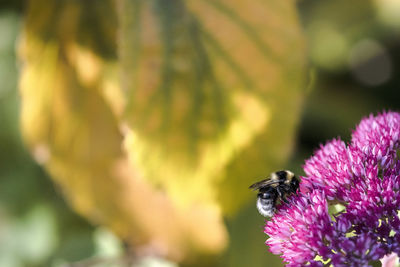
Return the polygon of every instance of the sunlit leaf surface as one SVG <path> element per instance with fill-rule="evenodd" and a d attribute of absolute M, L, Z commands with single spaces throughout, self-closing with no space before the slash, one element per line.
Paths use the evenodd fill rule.
<path fill-rule="evenodd" d="M 126 142 L 126 148 L 134 165 L 143 170 L 145 179 L 165 189 L 174 202 L 181 206 L 202 205 L 215 206 L 228 213 L 238 208 L 248 195 L 246 191 L 248 184 L 281 165 L 288 154 L 304 90 L 302 80 L 304 73 L 304 46 L 293 3 L 277 1 L 228 1 L 216 0 L 194 1 L 137 1 L 123 0 L 120 4 L 122 84 L 128 100 L 124 118 L 129 129 Z"/>
<path fill-rule="evenodd" d="M 97 1 L 95 5 L 89 1 L 53 1 L 37 0 L 29 5 L 19 52 L 23 63 L 20 85 L 22 98 L 21 120 L 24 137 L 36 160 L 45 166 L 77 211 L 97 224 L 104 224 L 133 246 L 137 255 L 146 254 L 158 255 L 181 261 L 199 253 L 217 253 L 226 247 L 228 239 L 222 216 L 234 213 L 251 194 L 247 188 L 251 182 L 282 166 L 289 153 L 304 93 L 303 75 L 305 71 L 304 46 L 293 2 L 279 1 L 203 1 L 119 0 L 116 7 L 112 1 Z"/>

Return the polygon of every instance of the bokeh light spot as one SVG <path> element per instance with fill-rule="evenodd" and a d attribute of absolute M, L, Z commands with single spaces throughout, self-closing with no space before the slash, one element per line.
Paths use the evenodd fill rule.
<path fill-rule="evenodd" d="M 353 46 L 349 55 L 349 67 L 352 73 L 357 80 L 361 83 L 368 86 L 377 86 L 382 84 L 386 82 L 390 79 L 392 72 L 392 63 L 388 54 L 385 48 L 381 44 L 376 41 L 369 39 L 364 39 Z"/>
<path fill-rule="evenodd" d="M 375 0 L 375 4 L 377 9 L 378 17 L 381 22 L 387 26 L 392 27 L 398 30 L 400 30 L 400 1 L 396 0 Z"/>
<path fill-rule="evenodd" d="M 336 29 L 329 24 L 321 21 L 316 21 L 318 22 L 312 23 L 308 31 L 310 31 L 310 36 L 316 41 L 311 41 L 311 44 L 317 44 L 316 46 L 310 48 L 310 55 L 312 59 L 316 64 L 322 68 L 329 70 L 336 70 L 340 69 L 345 65 L 345 61 L 348 49 L 348 44 L 346 38 Z"/>

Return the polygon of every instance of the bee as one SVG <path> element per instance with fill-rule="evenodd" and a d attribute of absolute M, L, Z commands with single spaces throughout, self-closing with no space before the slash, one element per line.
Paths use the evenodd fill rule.
<path fill-rule="evenodd" d="M 276 210 L 276 205 L 278 200 L 282 200 L 286 203 L 288 203 L 286 196 L 291 194 L 296 193 L 299 187 L 300 181 L 291 171 L 286 170 L 283 170 L 272 173 L 267 179 L 254 183 L 248 188 L 254 190 L 259 190 L 257 197 L 257 202 L 256 206 L 261 215 L 265 217 L 272 217 Z"/>

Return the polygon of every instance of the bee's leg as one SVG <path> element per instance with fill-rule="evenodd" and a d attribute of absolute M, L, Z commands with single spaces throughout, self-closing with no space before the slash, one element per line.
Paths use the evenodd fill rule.
<path fill-rule="evenodd" d="M 287 194 L 284 194 L 279 186 L 276 188 L 276 189 L 280 198 L 283 201 L 288 204 L 289 203 L 285 195 Z"/>
<path fill-rule="evenodd" d="M 281 198 L 283 197 L 283 192 L 282 192 L 280 187 L 278 186 L 277 185 L 276 190 L 280 199 Z"/>

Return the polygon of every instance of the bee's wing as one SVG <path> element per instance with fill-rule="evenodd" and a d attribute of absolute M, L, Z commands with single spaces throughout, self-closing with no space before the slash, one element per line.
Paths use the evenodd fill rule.
<path fill-rule="evenodd" d="M 265 179 L 261 181 L 255 183 L 250 186 L 249 189 L 256 190 L 260 188 L 274 184 L 280 183 L 278 182 L 280 181 L 270 179 L 270 178 L 266 179 Z"/>

